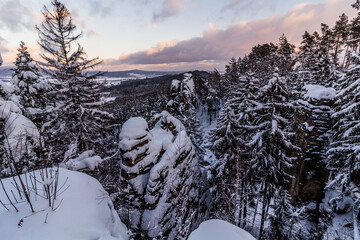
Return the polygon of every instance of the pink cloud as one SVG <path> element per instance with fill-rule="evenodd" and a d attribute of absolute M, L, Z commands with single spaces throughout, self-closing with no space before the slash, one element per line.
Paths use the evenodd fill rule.
<path fill-rule="evenodd" d="M 311 32 L 320 30 L 320 24 L 323 23 L 333 26 L 339 15 L 345 12 L 348 16 L 352 17 L 356 15 L 356 11 L 350 6 L 354 0 L 327 0 L 327 2 L 322 4 L 300 4 L 294 7 L 284 15 L 275 15 L 265 19 L 239 23 L 232 25 L 225 29 L 218 29 L 211 25 L 209 29 L 203 32 L 202 37 L 193 38 L 178 42 L 161 48 L 149 49 L 121 56 L 119 59 L 106 60 L 105 65 L 117 66 L 121 65 L 151 67 L 161 66 L 168 64 L 183 66 L 187 65 L 192 66 L 207 66 L 212 69 L 209 63 L 213 63 L 214 66 L 224 63 L 233 56 L 237 57 L 241 56 L 250 51 L 252 46 L 259 44 L 270 42 L 277 42 L 279 37 L 284 34 L 288 37 L 289 41 L 298 45 L 305 30 Z"/>
<path fill-rule="evenodd" d="M 163 0 L 162 6 L 160 10 L 161 11 L 154 12 L 153 17 L 153 22 L 161 22 L 166 20 L 166 19 L 176 15 L 180 13 L 183 7 L 184 0 Z"/>

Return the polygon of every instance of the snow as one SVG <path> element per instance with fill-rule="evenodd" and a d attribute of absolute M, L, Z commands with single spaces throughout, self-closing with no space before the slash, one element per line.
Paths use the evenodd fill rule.
<path fill-rule="evenodd" d="M 305 85 L 303 89 L 307 92 L 303 95 L 305 99 L 326 100 L 334 100 L 336 96 L 336 90 L 333 88 L 328 88 L 321 85 L 317 85 L 309 84 L 307 85 Z"/>
<path fill-rule="evenodd" d="M 29 240 L 88 240 L 92 239 L 103 240 L 123 240 L 128 239 L 127 234 L 127 229 L 120 220 L 107 193 L 97 180 L 85 174 L 79 172 L 75 172 L 60 168 L 59 171 L 59 186 L 63 186 L 54 205 L 59 207 L 54 211 L 48 205 L 48 199 L 41 198 L 42 192 L 42 187 L 38 182 L 38 195 L 32 192 L 30 197 L 34 207 L 35 213 L 32 213 L 28 204 L 24 201 L 14 202 L 19 211 L 18 213 L 10 206 L 2 188 L 0 191 L 0 200 L 7 205 L 10 211 L 8 211 L 0 205 L 0 225 L 1 239 L 22 240 L 26 239 Z M 9 178 L 2 180 L 8 192 L 12 191 L 17 195 L 17 191 L 11 183 L 14 180 Z M 35 171 L 38 180 L 40 180 L 40 171 Z M 28 181 L 30 181 L 29 174 L 27 174 Z M 25 179 L 24 174 L 21 178 Z"/>
<path fill-rule="evenodd" d="M 72 159 L 69 159 L 64 165 L 67 169 L 74 170 L 79 170 L 89 168 L 87 169 L 94 170 L 101 162 L 102 164 L 103 160 L 100 156 L 92 156 L 96 153 L 92 150 L 90 150 L 84 152 L 77 157 Z"/>
<path fill-rule="evenodd" d="M 245 240 L 256 240 L 253 236 L 244 230 L 222 220 L 213 219 L 215 220 L 209 220 L 204 222 L 194 231 L 190 235 L 188 239 L 189 240 Z"/>
<path fill-rule="evenodd" d="M 148 132 L 148 125 L 146 121 L 146 120 L 141 117 L 134 117 L 130 119 L 123 124 L 122 129 L 120 136 L 120 138 L 135 139 L 142 137 Z"/>
<path fill-rule="evenodd" d="M 184 76 L 184 81 L 183 79 L 184 84 L 186 84 L 188 86 L 189 90 L 191 93 L 195 93 L 195 87 L 194 82 L 192 76 L 192 74 L 190 73 L 185 73 Z"/>
<path fill-rule="evenodd" d="M 142 230 L 146 230 L 149 237 L 160 237 L 164 226 L 163 219 L 169 219 L 166 223 L 167 227 L 172 226 L 171 234 L 169 232 L 169 239 L 176 239 L 177 229 L 177 218 L 172 217 L 174 213 L 171 206 L 178 205 L 179 208 L 187 209 L 186 203 L 195 197 L 191 189 L 199 172 L 197 160 L 194 159 L 195 151 L 182 123 L 164 110 L 163 112 L 154 116 L 154 119 L 160 119 L 150 131 L 146 131 L 147 127 L 145 119 L 133 118 L 129 119 L 123 126 L 120 133 L 120 142 L 119 144 L 123 160 L 120 164 L 121 170 L 132 176 L 127 181 L 131 187 L 138 194 L 142 194 L 141 199 L 135 199 L 132 203 L 134 207 L 131 211 L 131 224 L 135 229 L 140 225 Z M 170 197 L 175 193 L 181 190 L 181 192 L 176 194 L 187 194 L 181 202 L 178 198 Z M 139 129 L 127 128 L 135 126 L 142 128 L 139 134 L 129 134 L 133 131 L 137 132 Z M 182 171 L 185 171 L 188 177 L 182 181 L 181 177 Z M 151 206 L 144 209 L 138 209 L 144 199 L 145 206 Z M 126 208 L 125 211 L 120 213 L 122 217 L 127 217 Z M 131 135 L 142 137 L 134 139 Z M 190 219 L 187 224 L 191 223 Z"/>
<path fill-rule="evenodd" d="M 181 83 L 179 80 L 175 79 L 173 81 L 172 79 L 171 89 L 177 91 L 178 91 Z"/>
<path fill-rule="evenodd" d="M 26 153 L 31 157 L 33 148 L 37 146 L 40 142 L 40 134 L 37 128 L 34 123 L 24 116 L 20 114 L 14 113 L 10 113 L 6 119 L 5 126 L 6 135 L 8 139 L 4 141 L 6 148 L 12 152 L 14 158 L 16 162 Z"/>
<path fill-rule="evenodd" d="M 22 112 L 18 106 L 12 101 L 4 101 L 0 99 L 0 118 L 7 119 L 10 115 L 12 113 L 16 113 L 21 114 Z"/>

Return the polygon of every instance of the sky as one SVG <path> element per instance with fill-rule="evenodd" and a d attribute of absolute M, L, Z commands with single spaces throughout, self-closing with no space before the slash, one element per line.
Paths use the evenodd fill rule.
<path fill-rule="evenodd" d="M 291 43 L 298 45 L 305 30 L 312 32 L 320 30 L 320 24 L 325 23 L 332 27 L 340 14 L 345 13 L 351 18 L 356 15 L 356 10 L 350 6 L 356 0 L 75 0 L 61 0 L 70 11 L 79 30 L 83 32 L 83 36 L 79 41 L 90 58 L 98 57 L 104 61 L 98 69 L 107 71 L 138 69 L 149 70 L 211 70 L 215 68 L 222 70 L 231 57 L 241 57 L 250 51 L 252 46 L 269 42 L 276 43 L 281 35 L 285 34 Z M 4 65 L 10 66 L 15 60 L 18 46 L 20 41 L 24 41 L 34 59 L 41 60 L 39 56 L 41 50 L 37 43 L 38 37 L 35 27 L 43 21 L 41 10 L 45 5 L 52 9 L 50 0 L 0 0 L 0 51 L 4 60 Z"/>

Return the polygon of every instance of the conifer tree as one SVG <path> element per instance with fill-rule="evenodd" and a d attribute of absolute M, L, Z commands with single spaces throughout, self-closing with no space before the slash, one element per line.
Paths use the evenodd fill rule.
<path fill-rule="evenodd" d="M 328 186 L 341 186 L 343 192 L 353 180 L 358 178 L 360 171 L 360 161 L 359 163 L 360 154 L 358 147 L 360 136 L 359 105 L 360 107 L 359 94 L 360 81 L 358 80 L 359 72 L 360 57 L 353 53 L 352 62 L 341 80 L 340 90 L 337 96 L 336 107 L 337 111 L 333 115 L 335 122 L 334 128 L 335 132 L 334 140 L 328 153 L 329 160 L 329 164 L 328 166 L 332 172 L 332 181 Z"/>
<path fill-rule="evenodd" d="M 285 76 L 289 74 L 289 71 L 290 73 L 295 62 L 293 57 L 295 46 L 289 43 L 285 35 L 284 34 L 279 38 L 279 42 L 277 50 L 278 59 L 277 62 L 277 66 L 279 69 L 279 73 L 281 76 Z"/>
<path fill-rule="evenodd" d="M 342 50 L 341 48 L 345 43 L 348 39 L 349 32 L 348 17 L 344 13 L 340 16 L 338 22 L 337 20 L 334 27 L 333 28 L 334 40 L 335 40 L 334 44 L 335 44 L 334 48 L 333 59 L 333 63 L 337 66 L 339 63 L 339 54 L 340 54 Z"/>
<path fill-rule="evenodd" d="M 304 238 L 298 233 L 302 231 L 297 231 L 294 226 L 297 222 L 299 224 L 301 209 L 297 211 L 290 203 L 290 196 L 286 190 L 282 189 L 278 190 L 274 197 L 274 205 L 273 207 L 274 211 L 270 217 L 270 228 L 269 233 L 273 239 L 282 240 L 299 240 Z"/>
<path fill-rule="evenodd" d="M 294 159 L 294 153 L 300 149 L 292 143 L 291 123 L 290 119 L 293 109 L 292 105 L 287 102 L 289 98 L 289 93 L 285 84 L 285 80 L 279 76 L 276 68 L 273 77 L 266 86 L 262 88 L 258 98 L 261 104 L 247 111 L 253 117 L 252 125 L 247 127 L 250 131 L 251 137 L 248 143 L 250 150 L 249 174 L 254 178 L 251 180 L 254 184 L 260 182 L 260 191 L 262 194 L 262 207 L 261 220 L 259 234 L 259 240 L 262 237 L 265 221 L 268 215 L 268 210 L 271 199 L 276 189 L 288 182 L 290 178 L 289 171 Z"/>
<path fill-rule="evenodd" d="M 76 33 L 76 27 L 73 23 L 71 14 L 65 5 L 56 0 L 52 1 L 53 12 L 45 6 L 42 12 L 45 19 L 40 26 L 36 27 L 40 38 L 39 43 L 44 52 L 41 56 L 46 62 L 42 64 L 47 73 L 52 77 L 58 81 L 55 84 L 58 90 L 55 95 L 55 102 L 53 108 L 48 111 L 51 115 L 51 120 L 44 124 L 43 128 L 46 134 L 46 142 L 48 142 L 57 160 L 66 160 L 88 150 L 97 150 L 101 156 L 105 154 L 106 142 L 111 142 L 109 139 L 109 124 L 112 118 L 111 114 L 101 110 L 102 103 L 100 89 L 100 85 L 94 80 L 100 73 L 92 73 L 88 71 L 102 62 L 97 59 L 87 59 L 85 51 L 78 42 L 82 33 Z"/>
<path fill-rule="evenodd" d="M 24 115 L 34 122 L 38 126 L 36 127 L 41 127 L 41 123 L 44 121 L 41 119 L 46 117 L 41 113 L 48 103 L 46 94 L 50 90 L 50 86 L 45 80 L 42 76 L 40 68 L 39 68 L 31 57 L 24 42 L 21 42 L 20 45 L 15 63 L 16 68 L 14 69 L 14 73 L 12 79 L 12 83 L 14 87 L 14 94 L 18 96 L 20 105 L 24 111 Z"/>
<path fill-rule="evenodd" d="M 238 217 L 236 214 L 238 206 L 240 175 L 241 172 L 240 165 L 241 158 L 237 135 L 238 128 L 235 113 L 228 101 L 227 101 L 219 116 L 216 129 L 215 128 L 211 134 L 211 141 L 213 142 L 212 149 L 214 153 L 220 160 L 212 167 L 214 177 L 213 181 L 215 185 L 215 188 L 213 192 L 213 201 L 214 217 L 222 219 L 233 223 L 238 224 Z"/>

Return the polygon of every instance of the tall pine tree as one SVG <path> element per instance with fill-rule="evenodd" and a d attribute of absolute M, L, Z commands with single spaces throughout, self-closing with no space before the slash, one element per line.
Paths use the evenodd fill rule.
<path fill-rule="evenodd" d="M 49 111 L 51 119 L 43 125 L 46 141 L 50 147 L 49 151 L 53 153 L 57 161 L 66 160 L 88 150 L 95 150 L 98 154 L 102 155 L 106 154 L 106 147 L 111 140 L 109 139 L 109 124 L 112 118 L 111 114 L 101 110 L 102 103 L 100 90 L 100 86 L 95 79 L 100 73 L 93 74 L 89 70 L 101 63 L 98 58 L 92 59 L 87 59 L 85 51 L 78 42 L 82 33 L 76 33 L 76 27 L 73 23 L 70 11 L 65 6 L 57 0 L 53 0 L 52 3 L 53 10 L 49 10 L 45 5 L 42 14 L 45 19 L 40 26 L 36 27 L 40 37 L 39 44 L 45 52 L 41 55 L 45 62 L 43 66 L 47 73 L 56 80 L 55 85 L 57 89 L 54 99 L 56 101 L 53 106 Z"/>

